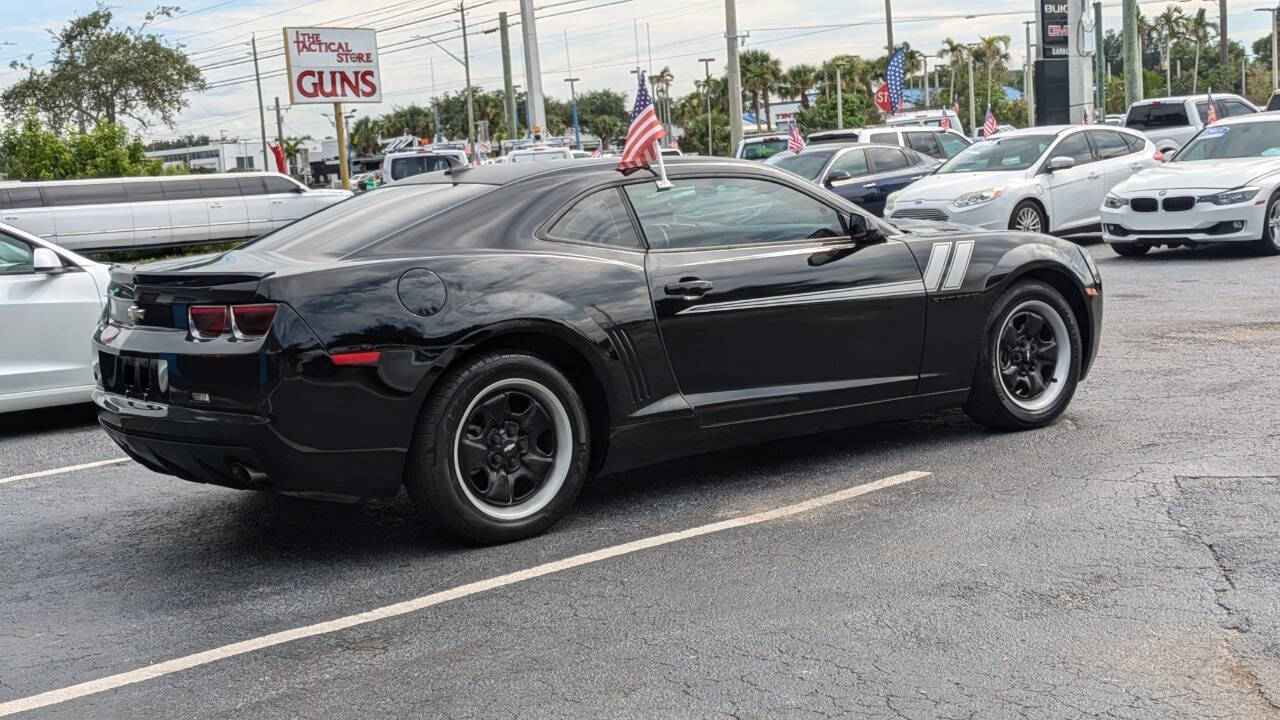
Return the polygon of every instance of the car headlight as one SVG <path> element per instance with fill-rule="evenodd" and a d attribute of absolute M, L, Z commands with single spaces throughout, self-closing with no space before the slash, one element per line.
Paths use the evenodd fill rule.
<path fill-rule="evenodd" d="M 1242 203 L 1252 200 L 1262 189 L 1258 187 L 1246 187 L 1225 191 L 1210 195 L 1201 196 L 1197 197 L 1197 202 L 1205 202 L 1217 205 L 1228 205 Z"/>
<path fill-rule="evenodd" d="M 1116 209 L 1128 206 L 1129 204 L 1129 199 L 1121 197 L 1112 193 L 1108 193 L 1104 200 L 1104 206 L 1111 209 Z"/>
<path fill-rule="evenodd" d="M 1000 197 L 1004 190 L 1003 186 L 988 188 L 963 194 L 954 201 L 953 205 L 959 208 L 977 205 L 985 203 Z"/>
<path fill-rule="evenodd" d="M 885 211 L 887 212 L 891 210 L 900 194 L 900 191 L 896 191 L 891 193 L 886 197 L 885 204 Z"/>

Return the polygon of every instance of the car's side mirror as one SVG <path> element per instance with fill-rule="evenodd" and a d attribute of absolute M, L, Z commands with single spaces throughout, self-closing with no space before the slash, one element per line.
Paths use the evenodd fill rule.
<path fill-rule="evenodd" d="M 65 267 L 60 257 L 51 249 L 41 247 L 35 249 L 33 253 L 33 272 L 47 274 L 62 272 Z"/>
<path fill-rule="evenodd" d="M 852 176 L 849 172 L 841 170 L 836 170 L 829 173 L 826 177 L 824 183 L 827 187 L 831 187 L 836 183 L 846 181 L 852 178 Z"/>
<path fill-rule="evenodd" d="M 849 234 L 852 241 L 857 245 L 865 245 L 876 244 L 884 241 L 884 237 L 879 228 L 871 221 L 860 213 L 855 212 L 850 214 L 848 221 Z"/>
<path fill-rule="evenodd" d="M 1073 158 L 1065 156 L 1055 156 L 1050 159 L 1047 168 L 1051 172 L 1073 168 L 1075 164 L 1075 162 Z"/>

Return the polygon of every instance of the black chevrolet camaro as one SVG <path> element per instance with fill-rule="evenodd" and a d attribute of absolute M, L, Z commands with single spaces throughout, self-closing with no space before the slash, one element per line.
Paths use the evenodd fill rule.
<path fill-rule="evenodd" d="M 1102 318 L 1101 280 L 1086 250 L 1052 237 L 941 225 L 889 226 L 829 192 L 773 168 L 737 161 L 672 159 L 669 190 L 643 172 L 623 178 L 608 160 L 461 168 L 414 177 L 330 207 L 228 253 L 112 270 L 108 309 L 94 336 L 100 424 L 131 457 L 150 469 L 194 481 L 280 492 L 367 497 L 396 495 L 402 485 L 427 517 L 476 542 L 506 542 L 545 530 L 569 509 L 586 477 L 722 447 L 959 406 L 988 426 L 1011 429 L 1043 427 L 1062 413 L 1096 353 Z"/>

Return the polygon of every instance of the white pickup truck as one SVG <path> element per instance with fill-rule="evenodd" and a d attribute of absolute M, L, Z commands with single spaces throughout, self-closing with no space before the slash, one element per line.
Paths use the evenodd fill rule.
<path fill-rule="evenodd" d="M 1124 126 L 1142 132 L 1147 135 L 1161 152 L 1177 150 L 1204 127 L 1208 120 L 1209 95 L 1182 96 L 1145 99 L 1131 104 L 1125 117 Z M 1260 112 L 1259 108 L 1240 96 L 1232 94 L 1214 94 L 1213 99 L 1218 119 Z"/>

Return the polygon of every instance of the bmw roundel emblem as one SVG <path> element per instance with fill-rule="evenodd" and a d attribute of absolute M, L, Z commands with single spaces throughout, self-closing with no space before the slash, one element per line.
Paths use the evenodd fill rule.
<path fill-rule="evenodd" d="M 1162 197 L 1166 195 L 1168 191 L 1166 190 L 1160 190 L 1157 195 Z"/>

